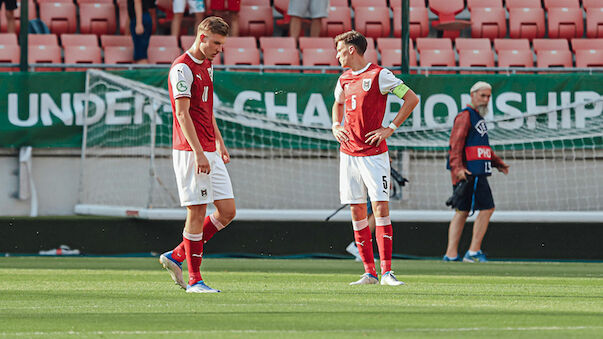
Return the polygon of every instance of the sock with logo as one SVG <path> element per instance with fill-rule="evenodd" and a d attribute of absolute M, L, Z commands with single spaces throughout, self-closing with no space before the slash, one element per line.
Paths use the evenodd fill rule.
<path fill-rule="evenodd" d="M 365 217 L 365 219 L 358 221 L 352 221 L 354 232 L 354 236 L 359 253 L 365 268 L 365 272 L 377 276 L 376 271 L 374 260 L 372 241 L 372 236 L 370 230 L 368 226 L 368 221 Z"/>
<path fill-rule="evenodd" d="M 391 266 L 393 237 L 393 229 L 391 223 L 390 217 L 388 216 L 386 217 L 375 217 L 376 230 L 375 234 L 379 251 L 380 259 L 381 271 L 381 275 L 391 270 Z"/>
<path fill-rule="evenodd" d="M 215 234 L 216 233 L 221 230 L 225 227 L 213 214 L 211 214 L 205 218 L 203 226 L 203 239 L 202 239 L 204 244 L 212 238 Z"/>
<path fill-rule="evenodd" d="M 203 250 L 202 233 L 194 234 L 183 232 L 183 241 L 186 253 L 186 257 L 189 275 L 189 280 L 188 284 L 191 286 L 198 282 L 202 280 L 200 269 L 202 258 Z"/>

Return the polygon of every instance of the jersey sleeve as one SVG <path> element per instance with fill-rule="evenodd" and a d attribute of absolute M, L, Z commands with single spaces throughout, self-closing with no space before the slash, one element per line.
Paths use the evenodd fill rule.
<path fill-rule="evenodd" d="M 191 97 L 191 89 L 193 81 L 193 75 L 191 70 L 187 64 L 181 63 L 173 66 L 170 71 L 169 78 L 171 83 L 172 91 L 174 99 L 182 97 Z"/>
<path fill-rule="evenodd" d="M 379 74 L 379 85 L 381 94 L 386 94 L 392 92 L 394 88 L 403 83 L 400 79 L 396 78 L 390 70 L 383 68 Z"/>
<path fill-rule="evenodd" d="M 338 103 L 343 104 L 345 101 L 345 97 L 343 89 L 340 82 L 340 79 L 338 79 L 334 92 L 335 100 Z"/>

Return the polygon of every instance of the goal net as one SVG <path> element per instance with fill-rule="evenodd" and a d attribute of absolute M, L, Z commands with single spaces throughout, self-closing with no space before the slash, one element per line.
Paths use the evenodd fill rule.
<path fill-rule="evenodd" d="M 83 136 L 79 203 L 76 207 L 76 213 L 178 219 L 184 218 L 185 213 L 179 204 L 171 157 L 171 139 L 172 117 L 170 100 L 166 90 L 97 70 L 88 70 L 86 81 L 87 100 Z M 591 97 L 562 106 L 510 116 L 497 115 L 488 121 L 489 135 L 493 149 L 511 166 L 509 176 L 495 173 L 491 182 L 499 220 L 516 221 L 600 221 L 603 202 L 603 98 Z M 339 207 L 339 148 L 328 128 L 315 127 L 268 116 L 265 111 L 236 108 L 216 101 L 214 112 L 232 159 L 227 167 L 232 180 L 238 211 L 238 218 L 274 220 L 323 220 Z M 451 193 L 450 175 L 445 166 L 451 125 L 428 129 L 413 128 L 412 117 L 387 140 L 393 165 L 410 182 L 403 187 L 396 186 L 390 205 L 392 220 L 447 221 L 452 212 L 443 204 Z M 349 213 L 340 212 L 334 219 L 349 219 Z M 569 121 L 575 122 L 577 128 L 563 128 Z M 550 128 L 558 123 L 561 128 Z"/>

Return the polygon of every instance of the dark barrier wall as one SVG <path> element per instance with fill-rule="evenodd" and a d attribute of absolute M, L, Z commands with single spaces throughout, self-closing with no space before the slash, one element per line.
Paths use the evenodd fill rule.
<path fill-rule="evenodd" d="M 14 218 L 2 217 L 0 221 L 0 253 L 19 254 L 29 254 L 58 247 L 64 244 L 90 255 L 106 255 L 136 253 L 159 253 L 171 249 L 181 241 L 182 221 L 159 221 L 89 217 L 33 218 Z M 324 254 L 336 256 L 346 256 L 345 248 L 353 238 L 349 222 L 259 222 L 237 221 L 217 234 L 205 247 L 205 254 L 233 254 L 265 257 L 304 254 Z M 485 238 L 483 248 L 491 259 L 560 259 L 603 260 L 603 247 L 599 243 L 603 236 L 603 224 L 538 224 L 492 223 Z M 445 251 L 448 223 L 394 223 L 394 253 L 401 257 L 439 258 Z M 464 231 L 460 247 L 463 252 L 469 247 L 472 225 L 468 224 Z"/>

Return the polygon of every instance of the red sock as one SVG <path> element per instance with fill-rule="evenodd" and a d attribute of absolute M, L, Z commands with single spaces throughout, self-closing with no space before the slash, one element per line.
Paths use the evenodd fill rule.
<path fill-rule="evenodd" d="M 194 284 L 202 279 L 200 271 L 200 267 L 202 259 L 203 249 L 202 234 L 192 234 L 184 232 L 183 237 L 183 241 L 185 249 L 189 275 L 189 280 L 188 284 L 192 286 Z"/>
<path fill-rule="evenodd" d="M 360 256 L 364 264 L 365 272 L 377 276 L 376 271 L 374 260 L 372 241 L 372 237 L 368 223 L 367 219 L 364 219 L 360 221 L 352 221 L 354 230 L 354 235 L 357 247 L 359 251 Z"/>
<path fill-rule="evenodd" d="M 203 226 L 203 239 L 202 239 L 204 244 L 208 241 L 219 231 L 225 227 L 211 214 L 205 218 Z"/>
<path fill-rule="evenodd" d="M 186 259 L 186 254 L 184 241 L 182 241 L 177 247 L 173 249 L 172 254 L 172 258 L 177 261 L 181 263 Z"/>
<path fill-rule="evenodd" d="M 376 218 L 376 229 L 375 233 L 379 251 L 381 268 L 381 275 L 391 270 L 392 249 L 393 237 L 393 230 L 390 219 L 389 217 L 385 217 L 381 218 Z"/>

